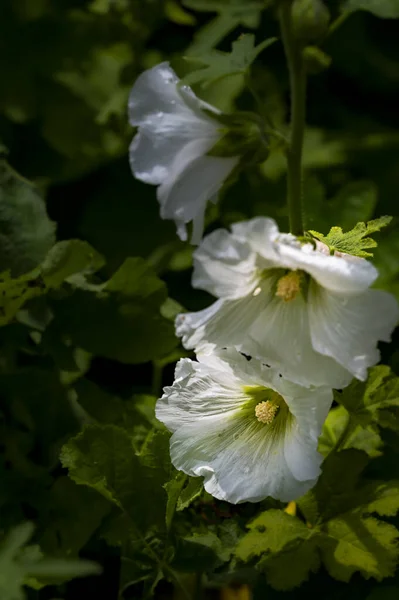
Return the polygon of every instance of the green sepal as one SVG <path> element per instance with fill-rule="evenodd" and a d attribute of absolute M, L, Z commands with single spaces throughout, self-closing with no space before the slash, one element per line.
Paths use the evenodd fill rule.
<path fill-rule="evenodd" d="M 244 111 L 236 112 L 232 114 L 218 114 L 205 110 L 210 117 L 218 121 L 221 125 L 220 131 L 222 136 L 218 142 L 212 147 L 208 153 L 209 156 L 228 157 L 239 156 L 242 163 L 262 163 L 268 158 L 270 150 L 270 135 L 273 133 L 269 131 L 264 122 L 259 116 L 253 113 Z"/>

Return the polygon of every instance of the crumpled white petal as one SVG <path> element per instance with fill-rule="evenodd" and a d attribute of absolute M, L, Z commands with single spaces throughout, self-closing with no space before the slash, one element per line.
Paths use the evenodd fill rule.
<path fill-rule="evenodd" d="M 247 295 L 256 287 L 259 277 L 256 271 L 256 253 L 249 248 L 248 244 L 237 241 L 231 242 L 231 237 L 226 230 L 219 229 L 204 238 L 203 243 L 194 253 L 195 275 L 193 279 L 193 286 L 207 291 L 217 297 L 234 299 Z"/>
<path fill-rule="evenodd" d="M 239 222 L 232 225 L 230 237 L 233 245 L 239 242 L 246 245 L 261 257 L 269 261 L 271 266 L 279 260 L 276 250 L 275 242 L 280 234 L 276 223 L 273 219 L 262 217 L 257 217 L 247 221 Z M 263 266 L 269 264 L 262 261 Z"/>
<path fill-rule="evenodd" d="M 220 229 L 205 238 L 194 254 L 193 286 L 207 291 L 219 298 L 213 305 L 199 312 L 179 315 L 176 320 L 176 332 L 186 348 L 201 348 L 208 343 L 221 347 L 234 347 L 245 353 L 258 358 L 279 369 L 292 380 L 305 385 L 329 385 L 336 388 L 346 387 L 353 376 L 364 380 L 368 368 L 379 361 L 378 341 L 388 341 L 399 318 L 397 301 L 389 294 L 368 289 L 378 274 L 374 266 L 362 258 L 343 256 L 331 256 L 310 244 L 301 245 L 295 237 L 289 234 L 280 234 L 274 220 L 260 217 L 233 226 L 231 233 Z M 279 279 L 292 272 L 302 273 L 300 289 L 291 300 L 276 295 Z"/>
<path fill-rule="evenodd" d="M 202 236 L 204 215 L 207 201 L 213 198 L 238 162 L 238 157 L 227 158 L 207 156 L 209 151 L 221 137 L 220 126 L 218 122 L 202 110 L 217 114 L 218 110 L 197 98 L 188 86 L 179 86 L 179 80 L 169 64 L 164 62 L 141 74 L 132 88 L 129 99 L 129 122 L 139 128 L 130 146 L 129 158 L 132 171 L 136 178 L 147 183 L 159 186 L 157 196 L 161 206 L 161 214 L 162 218 L 175 220 L 179 236 L 186 240 L 185 224 L 194 220 L 194 239 L 197 244 Z"/>
<path fill-rule="evenodd" d="M 278 372 L 253 359 L 249 362 L 234 349 L 198 355 L 199 362 L 183 359 L 177 364 L 175 381 L 172 387 L 165 388 L 163 397 L 157 402 L 156 415 L 173 433 L 171 440 L 171 458 L 175 467 L 190 475 L 204 477 L 205 489 L 219 499 L 234 503 L 247 501 L 256 502 L 268 496 L 285 501 L 292 500 L 300 496 L 313 486 L 320 472 L 321 457 L 317 451 L 317 444 L 323 423 L 332 401 L 332 391 L 326 387 L 305 389 L 280 377 Z M 291 413 L 291 418 L 278 434 L 271 434 L 271 426 L 258 422 L 254 411 L 242 411 L 248 399 L 247 386 L 259 386 L 273 389 L 282 395 Z"/>

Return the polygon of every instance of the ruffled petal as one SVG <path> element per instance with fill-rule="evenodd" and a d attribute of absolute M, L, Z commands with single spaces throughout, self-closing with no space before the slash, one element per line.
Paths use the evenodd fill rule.
<path fill-rule="evenodd" d="M 232 237 L 239 242 L 247 244 L 255 252 L 256 252 L 263 258 L 271 262 L 270 264 L 264 263 L 263 268 L 276 266 L 278 259 L 278 255 L 275 248 L 275 241 L 279 234 L 278 226 L 274 220 L 266 217 L 257 217 L 248 221 L 236 223 L 232 225 Z"/>
<path fill-rule="evenodd" d="M 225 229 L 219 229 L 204 238 L 199 247 L 194 253 L 194 270 L 192 280 L 193 287 L 205 290 L 217 297 L 234 299 L 248 294 L 255 288 L 259 279 L 259 274 L 256 268 L 256 255 L 247 244 L 236 240 Z"/>
<path fill-rule="evenodd" d="M 202 363 L 193 361 L 189 359 L 181 359 L 176 366 L 174 386 L 164 388 L 164 394 L 157 404 L 156 411 L 157 418 L 167 426 L 170 431 L 175 431 L 185 424 L 194 423 L 206 417 L 214 419 L 225 418 L 240 409 L 245 399 L 245 395 L 231 369 L 227 370 L 222 368 L 215 360 L 211 360 L 211 366 L 207 365 L 206 361 Z"/>
<path fill-rule="evenodd" d="M 294 384 L 282 381 L 277 373 L 254 360 L 249 362 L 233 349 L 199 357 L 201 362 L 196 363 L 184 358 L 178 363 L 175 382 L 158 402 L 156 412 L 157 416 L 174 433 L 171 439 L 171 459 L 176 468 L 194 476 L 203 476 L 206 490 L 217 498 L 234 503 L 247 501 L 256 502 L 270 495 L 283 501 L 295 499 L 304 493 L 312 486 L 319 471 L 320 458 L 316 451 L 318 434 L 320 427 L 317 418 L 321 413 L 315 406 L 319 401 L 325 405 L 326 392 L 312 391 L 306 407 L 311 412 L 307 419 L 310 435 L 307 441 L 304 419 L 301 415 L 288 421 L 285 434 L 275 436 L 265 424 L 259 423 L 252 412 L 242 411 L 242 407 L 248 400 L 244 386 L 253 385 L 274 386 L 270 381 L 277 383 L 276 391 L 285 387 L 291 395 L 289 399 L 290 404 L 295 404 L 295 393 L 301 402 L 307 391 Z M 299 479 L 292 474 L 296 469 Z M 331 390 L 328 400 L 331 404 Z M 306 460 L 308 465 L 300 464 Z"/>
<path fill-rule="evenodd" d="M 385 292 L 376 290 L 369 290 L 360 295 L 348 297 L 343 295 L 335 294 L 315 286 L 310 286 L 309 299 L 310 330 L 313 347 L 320 353 L 331 357 L 347 369 L 356 377 L 361 380 L 367 380 L 367 368 L 379 362 L 380 354 L 376 346 L 378 341 L 390 341 L 390 335 L 398 322 L 399 316 L 398 304 L 393 296 Z"/>
<path fill-rule="evenodd" d="M 175 467 L 192 476 L 203 476 L 206 491 L 217 498 L 234 504 L 247 501 L 258 502 L 268 496 L 284 501 L 292 500 L 302 495 L 313 485 L 314 481 L 299 481 L 294 478 L 287 464 L 284 453 L 284 439 L 278 442 L 271 436 L 265 435 L 264 426 L 253 419 L 250 424 L 247 419 L 237 417 L 232 419 L 222 418 L 216 419 L 205 418 L 200 422 L 182 426 L 171 437 L 171 459 Z M 300 446 L 297 452 L 301 452 Z"/>
<path fill-rule="evenodd" d="M 198 139 L 186 145 L 182 152 L 175 157 L 168 180 L 158 187 L 157 196 L 161 206 L 161 218 L 172 219 L 181 224 L 193 221 L 195 233 L 191 243 L 198 244 L 202 236 L 203 222 L 207 202 L 219 191 L 224 182 L 238 162 L 238 157 L 227 158 L 208 156 L 206 154 L 214 144 L 215 139 Z"/>
<path fill-rule="evenodd" d="M 358 257 L 334 256 L 328 256 L 322 251 L 313 248 L 311 244 L 301 245 L 298 241 L 294 242 L 284 236 L 277 239 L 275 243 L 275 249 L 278 254 L 280 265 L 287 268 L 303 270 L 311 275 L 313 279 L 326 289 L 339 293 L 356 294 L 365 290 L 374 282 L 378 275 L 377 271 L 371 263 L 364 259 Z"/>

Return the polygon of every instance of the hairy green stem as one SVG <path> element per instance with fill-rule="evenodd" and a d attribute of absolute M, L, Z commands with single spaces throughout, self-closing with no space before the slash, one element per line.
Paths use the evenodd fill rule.
<path fill-rule="evenodd" d="M 281 0 L 279 12 L 279 19 L 283 43 L 288 65 L 290 82 L 291 104 L 291 132 L 289 144 L 287 151 L 287 193 L 290 228 L 291 233 L 298 236 L 303 234 L 302 207 L 302 154 L 305 128 L 306 110 L 306 72 L 302 54 L 302 47 L 297 40 L 293 30 L 291 14 L 291 8 L 292 0 Z"/>

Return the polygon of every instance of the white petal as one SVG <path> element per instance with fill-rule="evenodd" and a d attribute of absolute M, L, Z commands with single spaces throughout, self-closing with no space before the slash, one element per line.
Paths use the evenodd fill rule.
<path fill-rule="evenodd" d="M 323 458 L 317 451 L 318 439 L 321 433 L 323 425 L 333 400 L 332 388 L 323 387 L 308 389 L 300 388 L 291 384 L 283 379 L 281 383 L 287 393 L 283 394 L 286 402 L 295 418 L 295 426 L 286 434 L 284 451 L 287 463 L 295 478 L 302 482 L 317 478 L 320 473 L 320 466 Z M 293 388 L 290 392 L 289 387 Z"/>
<path fill-rule="evenodd" d="M 252 426 L 246 419 L 234 418 L 230 419 L 221 417 L 217 419 L 205 419 L 179 428 L 171 437 L 171 459 L 176 468 L 194 476 L 203 476 L 205 489 L 217 498 L 233 503 L 248 502 L 257 502 L 269 496 L 285 501 L 292 500 L 302 495 L 313 485 L 314 481 L 301 482 L 294 478 L 286 462 L 284 454 L 284 438 L 277 444 L 272 436 L 267 436 L 262 425 L 254 421 Z M 297 450 L 301 452 L 299 445 Z"/>
<path fill-rule="evenodd" d="M 206 156 L 206 152 L 213 146 L 214 140 L 203 140 L 199 139 L 190 143 L 176 156 L 168 179 L 157 189 L 157 196 L 161 206 L 161 218 L 172 219 L 184 224 L 194 220 L 203 220 L 207 202 L 218 192 L 224 182 L 238 162 L 238 157 L 224 158 L 220 157 Z M 197 227 L 191 243 L 199 243 L 202 233 L 202 227 Z"/>
<path fill-rule="evenodd" d="M 155 115 L 151 124 L 143 124 L 133 139 L 129 151 L 130 166 L 135 177 L 143 182 L 155 185 L 161 184 L 171 176 L 173 166 L 177 155 L 182 152 L 189 142 L 213 136 L 207 144 L 208 148 L 212 146 L 217 138 L 216 128 L 211 132 L 199 126 L 197 122 L 188 118 L 184 119 L 180 116 L 174 115 L 163 115 L 160 119 Z"/>
<path fill-rule="evenodd" d="M 194 269 L 192 281 L 193 287 L 205 290 L 217 297 L 238 298 L 251 292 L 256 286 L 259 276 L 256 266 L 256 254 L 249 248 L 248 244 L 237 241 L 225 229 L 219 229 L 204 238 L 198 248 L 194 253 Z"/>
<path fill-rule="evenodd" d="M 257 345 L 252 347 L 249 340 L 243 341 L 242 350 L 259 358 L 267 358 L 269 364 L 278 366 L 283 374 L 288 378 L 304 385 L 327 385 L 338 388 L 348 385 L 352 377 L 350 373 L 333 359 L 318 353 L 313 347 L 310 335 L 308 312 L 308 307 L 302 296 L 298 295 L 295 299 L 287 302 L 275 297 L 271 298 L 247 333 Z"/>
<path fill-rule="evenodd" d="M 176 318 L 176 335 L 182 338 L 183 345 L 187 348 L 199 348 L 204 344 L 214 344 L 218 347 L 232 347 L 257 358 L 279 369 L 281 373 L 290 379 L 304 385 L 327 385 L 338 388 L 347 386 L 352 378 L 351 373 L 333 359 L 320 353 L 313 347 L 309 327 L 308 308 L 301 295 L 289 302 L 284 302 L 273 295 L 272 281 L 263 280 L 253 294 L 237 300 L 219 300 L 206 309 L 195 313 L 183 313 Z"/>
<path fill-rule="evenodd" d="M 223 370 L 214 359 L 210 366 L 205 363 L 196 362 L 189 359 L 181 359 L 177 364 L 173 386 L 165 388 L 162 398 L 157 402 L 156 413 L 157 418 L 167 426 L 171 431 L 175 431 L 185 424 L 201 421 L 204 417 L 214 419 L 221 417 L 225 418 L 239 409 L 245 401 L 245 395 L 232 371 Z"/>
<path fill-rule="evenodd" d="M 232 237 L 236 240 L 249 245 L 253 251 L 257 252 L 262 257 L 271 261 L 270 266 L 274 266 L 274 262 L 278 260 L 278 255 L 276 252 L 274 243 L 279 233 L 277 225 L 273 219 L 262 217 L 257 217 L 248 221 L 236 223 L 232 225 Z"/>
<path fill-rule="evenodd" d="M 200 139 L 208 140 L 206 152 L 219 138 L 219 123 L 197 109 L 201 102 L 196 98 L 196 105 L 192 107 L 188 106 L 186 100 L 194 94 L 190 91 L 182 95 L 181 89 L 177 88 L 178 79 L 174 72 L 167 63 L 163 63 L 141 74 L 132 89 L 129 101 L 130 124 L 139 126 L 139 131 L 134 138 L 131 145 L 129 154 L 131 167 L 135 177 L 147 183 L 157 185 L 163 183 L 171 174 L 171 170 L 177 155 L 190 142 Z"/>
<path fill-rule="evenodd" d="M 134 126 L 139 126 L 148 121 L 161 112 L 168 115 L 190 115 L 193 117 L 198 116 L 194 109 L 202 105 L 187 86 L 183 88 L 185 93 L 182 93 L 178 86 L 180 80 L 166 61 L 156 66 L 143 72 L 137 79 L 130 93 L 128 106 L 129 112 L 129 123 Z M 198 102 L 189 106 L 187 100 L 194 97 Z M 201 118 L 205 121 L 211 119 L 204 114 Z"/>
<path fill-rule="evenodd" d="M 311 244 L 300 245 L 299 242 L 295 243 L 281 236 L 275 243 L 275 249 L 279 257 L 280 265 L 292 269 L 301 269 L 308 273 L 323 287 L 332 291 L 350 293 L 358 293 L 368 288 L 377 278 L 378 273 L 374 266 L 366 260 L 358 257 L 334 256 L 326 256 L 324 252 L 314 248 Z"/>
<path fill-rule="evenodd" d="M 394 297 L 386 292 L 375 290 L 369 290 L 356 296 L 349 297 L 332 293 L 322 289 L 311 286 L 309 297 L 310 328 L 313 346 L 319 352 L 327 356 L 331 356 L 340 364 L 344 366 L 357 378 L 363 380 L 367 379 L 367 368 L 377 363 L 380 357 L 379 352 L 376 346 L 378 341 L 390 341 L 390 336 L 399 319 L 398 305 Z"/>
<path fill-rule="evenodd" d="M 171 439 L 171 458 L 175 467 L 191 475 L 204 477 L 205 489 L 217 498 L 235 503 L 247 501 L 257 502 L 270 495 L 283 501 L 295 499 L 304 493 L 313 485 L 318 474 L 321 458 L 317 451 L 317 443 L 322 424 L 332 400 L 332 391 L 326 388 L 307 390 L 295 384 L 282 379 L 276 370 L 266 368 L 257 360 L 248 361 L 232 348 L 199 356 L 199 363 L 184 359 L 178 362 L 174 385 L 166 389 L 163 398 L 157 402 L 156 416 L 174 433 Z M 267 425 L 258 422 L 254 414 L 241 410 L 248 400 L 245 388 L 249 385 L 258 385 L 274 389 L 284 395 L 292 415 L 284 434 L 280 436 L 273 435 Z"/>
<path fill-rule="evenodd" d="M 206 309 L 193 313 L 184 313 L 177 316 L 176 321 L 176 335 L 182 338 L 183 345 L 187 348 L 198 348 L 204 344 L 214 344 L 218 347 L 234 347 L 250 354 L 253 348 L 253 343 L 250 337 L 250 333 L 259 314 L 263 307 L 263 294 L 258 294 L 235 300 L 218 300 Z"/>
<path fill-rule="evenodd" d="M 284 453 L 285 459 L 289 468 L 296 480 L 303 482 L 316 481 L 321 471 L 320 467 L 324 457 L 317 451 L 317 441 L 315 442 L 311 439 L 306 431 L 302 431 L 295 425 L 286 435 L 284 447 Z"/>

